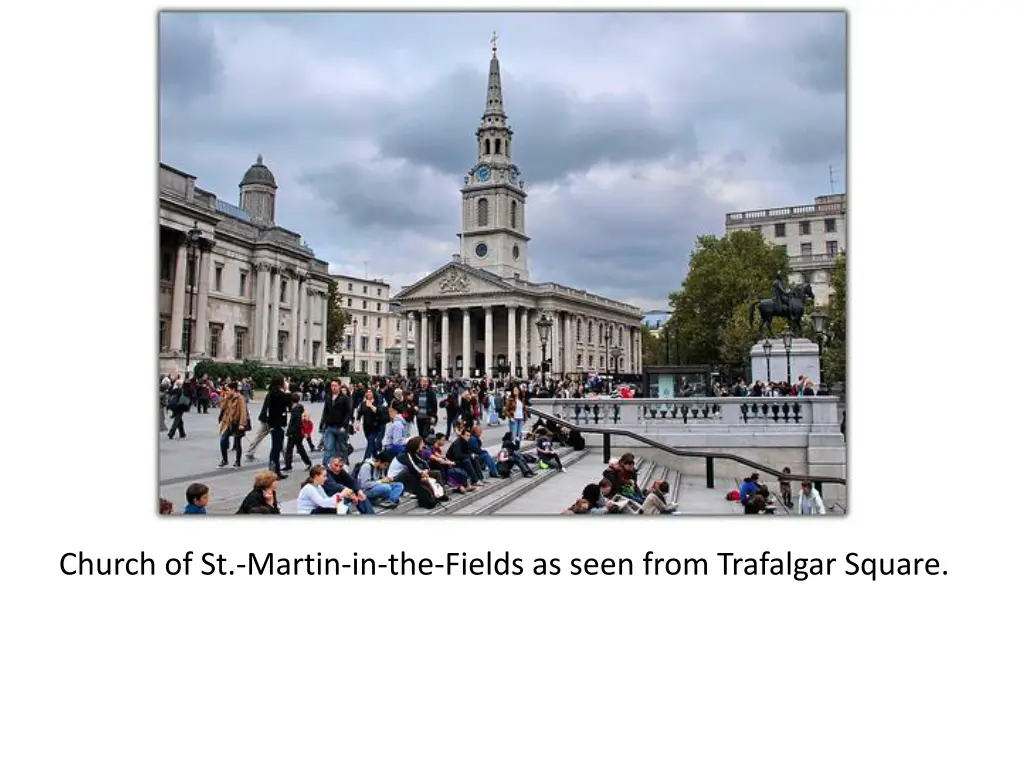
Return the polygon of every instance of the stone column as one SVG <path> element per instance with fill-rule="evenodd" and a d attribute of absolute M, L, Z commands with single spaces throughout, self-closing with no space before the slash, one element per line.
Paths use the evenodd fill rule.
<path fill-rule="evenodd" d="M 271 270 L 271 305 L 269 335 L 269 347 L 270 351 L 269 356 L 272 361 L 277 361 L 278 357 L 278 333 L 280 321 L 280 292 L 281 270 L 276 267 Z"/>
<path fill-rule="evenodd" d="M 414 325 L 414 315 L 411 311 L 406 314 L 407 328 L 405 332 L 400 334 L 400 359 L 399 363 L 400 367 L 399 374 L 401 377 L 405 377 L 408 364 L 408 341 L 412 336 Z"/>
<path fill-rule="evenodd" d="M 561 349 L 559 312 L 555 311 L 551 314 L 553 323 L 551 330 L 551 351 L 552 365 L 551 372 L 552 376 L 563 373 L 563 369 L 561 363 Z"/>
<path fill-rule="evenodd" d="M 299 279 L 298 274 L 293 272 L 291 276 L 290 286 L 290 294 L 289 303 L 291 308 L 289 342 L 286 352 L 286 359 L 290 362 L 298 362 L 298 344 L 297 339 L 299 331 Z"/>
<path fill-rule="evenodd" d="M 528 342 L 529 334 L 529 329 L 528 320 L 529 310 L 523 307 L 520 317 L 520 328 L 519 332 L 518 345 L 520 357 L 520 364 L 524 378 L 528 378 L 529 356 Z"/>
<path fill-rule="evenodd" d="M 429 371 L 428 364 L 428 346 L 429 342 L 428 331 L 429 322 L 428 321 L 428 315 L 425 311 L 420 314 L 420 337 L 419 360 L 419 376 L 427 376 Z"/>
<path fill-rule="evenodd" d="M 493 308 L 489 306 L 485 308 L 485 358 L 484 375 L 490 378 L 493 365 Z"/>
<path fill-rule="evenodd" d="M 327 340 L 328 318 L 328 306 L 326 289 L 318 294 L 320 297 L 322 320 L 320 360 L 318 361 L 321 366 L 326 366 Z"/>
<path fill-rule="evenodd" d="M 313 327 L 313 316 L 311 310 L 311 296 L 308 283 L 308 280 L 303 287 L 301 298 L 303 302 L 303 322 L 302 355 L 302 361 L 306 364 L 312 366 L 311 351 L 311 339 Z"/>
<path fill-rule="evenodd" d="M 636 335 L 636 337 L 637 369 L 638 374 L 641 371 L 642 365 L 643 345 L 642 340 L 642 333 L 638 332 Z"/>
<path fill-rule="evenodd" d="M 571 341 L 572 337 L 571 330 L 571 315 L 567 312 L 564 317 L 563 328 L 563 375 L 572 370 L 574 366 L 574 361 L 571 357 Z"/>
<path fill-rule="evenodd" d="M 449 378 L 448 370 L 450 363 L 450 359 L 449 355 L 450 351 L 450 332 L 449 309 L 443 309 L 440 311 L 441 317 L 441 370 L 440 374 L 442 379 Z"/>
<path fill-rule="evenodd" d="M 539 366 L 542 360 L 542 351 L 539 332 L 537 328 L 537 323 L 543 313 L 539 310 L 530 310 L 528 322 L 531 329 L 532 338 L 530 354 L 530 361 L 533 366 Z"/>
<path fill-rule="evenodd" d="M 176 263 L 173 287 L 171 323 L 169 345 L 169 351 L 178 353 L 183 352 L 183 328 L 185 309 L 185 291 L 187 275 L 187 248 L 183 240 L 176 253 Z"/>
<path fill-rule="evenodd" d="M 269 276 L 269 267 L 264 264 L 256 264 L 256 278 L 254 308 L 253 346 L 254 356 L 257 360 L 261 360 L 265 357 L 267 316 L 266 310 L 267 300 L 266 295 Z"/>
<path fill-rule="evenodd" d="M 194 355 L 205 355 L 207 343 L 208 306 L 210 271 L 212 267 L 212 258 L 203 259 L 209 253 L 200 249 L 197 259 L 198 294 L 196 300 L 195 324 L 192 342 L 192 351 Z"/>
<path fill-rule="evenodd" d="M 516 318 L 517 308 L 510 305 L 507 309 L 507 361 L 510 371 L 510 375 L 515 376 L 516 338 Z"/>
<path fill-rule="evenodd" d="M 467 379 L 471 377 L 472 370 L 471 353 L 471 311 L 467 308 L 462 309 L 462 346 L 463 368 L 463 377 Z"/>

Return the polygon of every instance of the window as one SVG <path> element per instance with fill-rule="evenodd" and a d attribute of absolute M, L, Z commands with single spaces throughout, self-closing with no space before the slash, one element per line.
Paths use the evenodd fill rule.
<path fill-rule="evenodd" d="M 380 312 L 381 310 L 382 312 L 382 307 L 381 303 L 378 302 L 376 305 L 376 311 Z"/>
<path fill-rule="evenodd" d="M 576 334 L 576 341 L 582 341 L 582 321 L 577 319 Z M 581 358 L 580 365 L 583 363 Z"/>
<path fill-rule="evenodd" d="M 350 307 L 352 306 L 352 299 L 353 298 L 349 297 L 347 299 L 347 306 Z"/>
<path fill-rule="evenodd" d="M 352 292 L 353 290 L 353 285 L 350 281 L 347 285 L 347 290 L 348 292 Z"/>
<path fill-rule="evenodd" d="M 477 226 L 487 226 L 489 218 L 488 200 L 485 198 L 479 198 L 477 205 Z"/>
<path fill-rule="evenodd" d="M 321 341 L 312 341 L 312 354 L 313 364 L 318 365 L 321 359 L 320 354 Z"/>
<path fill-rule="evenodd" d="M 247 283 L 248 273 L 244 271 L 240 272 L 239 293 L 240 297 L 247 297 Z"/>
<path fill-rule="evenodd" d="M 399 319 L 400 320 L 396 320 L 396 332 L 400 332 L 402 327 L 401 325 L 402 321 Z"/>
<path fill-rule="evenodd" d="M 510 211 L 511 226 L 514 230 L 517 227 L 518 211 L 517 201 L 512 201 Z"/>
<path fill-rule="evenodd" d="M 589 322 L 588 321 L 587 343 L 593 343 L 593 321 Z M 590 364 L 592 365 L 592 355 Z"/>
<path fill-rule="evenodd" d="M 376 319 L 376 328 L 379 329 L 381 328 L 381 318 L 378 316 Z"/>
<path fill-rule="evenodd" d="M 366 373 L 368 368 L 368 361 L 364 359 L 360 361 L 360 371 L 364 373 Z"/>
<path fill-rule="evenodd" d="M 775 237 L 786 237 L 786 223 L 775 223 L 774 229 Z"/>
<path fill-rule="evenodd" d="M 216 359 L 219 355 L 222 327 L 218 324 L 210 324 L 208 332 L 208 341 L 209 345 L 208 354 L 210 358 Z"/>
<path fill-rule="evenodd" d="M 360 339 L 360 351 L 365 352 L 369 352 L 368 337 L 362 336 Z"/>
<path fill-rule="evenodd" d="M 381 353 L 381 337 L 380 339 L 379 337 L 375 339 L 375 351 L 379 353 L 380 351 Z"/>
<path fill-rule="evenodd" d="M 235 327 L 235 341 L 234 358 L 240 360 L 245 358 L 246 346 L 247 328 Z"/>
<path fill-rule="evenodd" d="M 362 316 L 362 324 L 364 327 L 367 326 L 367 316 L 363 315 L 365 316 Z"/>
<path fill-rule="evenodd" d="M 160 254 L 160 280 L 171 282 L 173 278 L 173 252 L 163 250 Z"/>
<path fill-rule="evenodd" d="M 167 320 L 161 317 L 159 328 L 159 347 L 161 351 L 168 348 L 168 341 L 169 325 Z"/>
<path fill-rule="evenodd" d="M 826 242 L 826 251 L 828 255 L 832 256 L 836 256 L 838 253 L 838 245 L 837 241 L 834 240 Z"/>
<path fill-rule="evenodd" d="M 577 369 L 582 369 L 583 365 L 583 357 L 581 354 L 577 356 L 577 361 L 576 365 Z"/>
<path fill-rule="evenodd" d="M 363 291 L 364 295 L 368 293 L 368 286 L 365 285 L 361 287 L 363 287 Z M 365 307 L 365 302 L 364 305 Z"/>
<path fill-rule="evenodd" d="M 218 293 L 222 292 L 223 265 L 217 264 L 215 267 L 215 283 L 214 290 Z"/>
<path fill-rule="evenodd" d="M 750 226 L 749 229 L 752 233 L 753 232 L 761 234 L 762 228 L 760 225 Z"/>
<path fill-rule="evenodd" d="M 602 354 L 599 358 L 599 362 L 598 364 L 600 368 L 604 368 L 604 357 Z"/>
<path fill-rule="evenodd" d="M 811 225 L 810 221 L 800 221 L 799 224 L 799 231 L 800 235 L 811 235 Z"/>
<path fill-rule="evenodd" d="M 593 369 L 594 365 L 594 356 L 589 354 L 588 359 L 588 367 Z"/>
<path fill-rule="evenodd" d="M 186 320 L 183 325 L 182 332 L 182 343 L 181 350 L 191 349 L 191 344 L 192 328 L 194 321 L 192 320 Z"/>
<path fill-rule="evenodd" d="M 836 232 L 836 219 L 830 218 L 825 220 L 825 231 L 828 233 L 832 233 Z"/>
<path fill-rule="evenodd" d="M 277 359 L 280 363 L 284 361 L 284 353 L 287 346 L 288 333 L 284 331 L 278 331 L 277 355 Z"/>
<path fill-rule="evenodd" d="M 502 150 L 501 149 L 501 139 L 495 139 L 495 152 L 496 154 L 500 154 Z"/>
<path fill-rule="evenodd" d="M 484 143 L 484 154 L 490 154 L 490 140 L 485 138 Z"/>
<path fill-rule="evenodd" d="M 374 362 L 374 371 L 375 375 L 380 375 L 381 373 L 381 363 L 379 360 Z"/>
<path fill-rule="evenodd" d="M 362 302 L 362 309 L 367 309 L 367 302 L 368 301 L 364 300 Z"/>
<path fill-rule="evenodd" d="M 622 345 L 623 341 L 623 330 L 620 326 L 618 329 L 617 344 Z"/>
<path fill-rule="evenodd" d="M 345 349 L 351 349 L 352 347 L 353 339 L 352 335 L 346 335 L 344 343 Z"/>
<path fill-rule="evenodd" d="M 381 288 L 377 288 L 377 295 L 379 298 L 382 294 L 382 290 Z M 379 310 L 379 306 L 378 304 L 378 308 Z"/>
<path fill-rule="evenodd" d="M 801 250 L 801 255 L 803 256 L 812 255 L 812 244 L 808 242 L 804 242 L 800 244 Z"/>

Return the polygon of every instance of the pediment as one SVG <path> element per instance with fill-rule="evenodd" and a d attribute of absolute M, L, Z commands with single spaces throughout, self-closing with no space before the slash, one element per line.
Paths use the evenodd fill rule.
<path fill-rule="evenodd" d="M 399 293 L 395 298 L 402 300 L 409 300 L 433 298 L 447 298 L 478 294 L 511 293 L 510 287 L 499 278 L 485 273 L 481 270 L 465 268 L 459 265 L 451 264 L 440 269 Z"/>

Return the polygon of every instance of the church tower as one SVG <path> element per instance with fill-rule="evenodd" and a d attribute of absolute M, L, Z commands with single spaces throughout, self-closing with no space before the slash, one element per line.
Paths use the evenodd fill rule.
<path fill-rule="evenodd" d="M 512 131 L 508 126 L 503 104 L 496 33 L 491 40 L 492 46 L 485 111 L 476 133 L 477 162 L 468 172 L 461 190 L 462 204 L 461 258 L 464 263 L 484 269 L 502 278 L 529 280 L 527 245 L 529 240 L 525 233 L 525 184 L 520 178 L 519 169 L 512 162 Z"/>

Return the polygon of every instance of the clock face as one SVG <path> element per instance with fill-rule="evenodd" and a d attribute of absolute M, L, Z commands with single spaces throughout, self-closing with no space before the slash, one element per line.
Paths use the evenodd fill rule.
<path fill-rule="evenodd" d="M 477 180 L 481 182 L 485 182 L 489 179 L 490 175 L 490 170 L 488 166 L 482 165 L 477 169 L 476 174 Z"/>
<path fill-rule="evenodd" d="M 487 256 L 488 249 L 486 244 L 481 242 L 475 247 L 475 252 L 478 257 L 483 258 Z"/>

